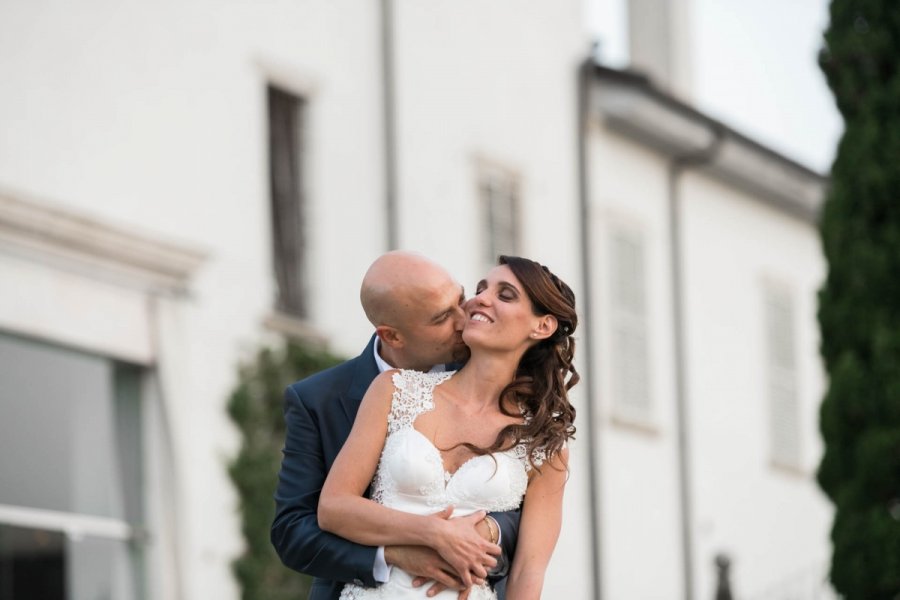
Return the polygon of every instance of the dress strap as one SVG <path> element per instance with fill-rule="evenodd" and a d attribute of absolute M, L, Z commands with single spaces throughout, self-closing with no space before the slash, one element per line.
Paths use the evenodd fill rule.
<path fill-rule="evenodd" d="M 416 418 L 421 414 L 434 409 L 433 394 L 434 387 L 450 378 L 456 371 L 427 373 L 411 370 L 401 370 L 393 375 L 392 379 L 394 386 L 390 413 L 388 417 L 388 433 L 393 433 L 402 429 L 411 428 Z"/>

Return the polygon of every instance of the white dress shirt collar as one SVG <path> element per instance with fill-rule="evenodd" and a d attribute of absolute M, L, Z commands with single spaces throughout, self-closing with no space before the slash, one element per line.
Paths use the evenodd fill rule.
<path fill-rule="evenodd" d="M 380 347 L 381 343 L 380 338 L 376 338 L 374 346 L 373 344 L 374 358 L 380 374 L 388 370 L 395 368 L 384 360 L 380 353 Z M 429 372 L 442 372 L 446 371 L 446 365 L 442 363 L 432 367 Z"/>

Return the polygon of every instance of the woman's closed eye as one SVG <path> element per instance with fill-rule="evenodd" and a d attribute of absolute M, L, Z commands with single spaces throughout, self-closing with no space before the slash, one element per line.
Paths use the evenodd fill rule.
<path fill-rule="evenodd" d="M 510 286 L 506 285 L 502 285 L 500 290 L 498 294 L 498 298 L 503 301 L 508 302 L 515 301 L 518 297 L 518 293 L 516 289 Z"/>
<path fill-rule="evenodd" d="M 501 284 L 498 292 L 497 293 L 497 298 L 505 302 L 510 302 L 515 301 L 518 297 L 518 293 L 515 288 L 506 284 Z M 483 293 L 488 287 L 485 282 L 480 282 L 476 289 L 475 294 L 478 295 Z"/>

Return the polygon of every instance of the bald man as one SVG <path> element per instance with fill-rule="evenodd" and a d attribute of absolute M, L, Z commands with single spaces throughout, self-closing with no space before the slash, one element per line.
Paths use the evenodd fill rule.
<path fill-rule="evenodd" d="M 270 538 L 284 565 L 315 577 L 308 600 L 338 600 L 345 582 L 371 586 L 388 579 L 389 565 L 395 565 L 427 582 L 433 591 L 461 587 L 457 574 L 433 549 L 415 546 L 367 547 L 319 530 L 316 514 L 320 491 L 330 468 L 348 435 L 361 401 L 369 385 L 379 373 L 392 368 L 421 370 L 444 369 L 445 364 L 465 360 L 469 351 L 460 338 L 465 319 L 462 307 L 465 300 L 463 288 L 439 265 L 419 254 L 396 251 L 380 256 L 365 273 L 360 293 L 361 305 L 376 331 L 360 356 L 288 386 L 285 392 L 286 441 L 276 496 L 276 514 Z M 492 529 L 499 532 L 503 552 L 498 571 L 496 558 L 487 555 L 482 559 L 486 568 L 502 575 L 513 556 L 518 530 L 518 513 L 489 514 L 494 524 L 472 520 L 472 524 L 487 540 L 492 538 Z M 502 598 L 502 584 L 497 589 Z"/>

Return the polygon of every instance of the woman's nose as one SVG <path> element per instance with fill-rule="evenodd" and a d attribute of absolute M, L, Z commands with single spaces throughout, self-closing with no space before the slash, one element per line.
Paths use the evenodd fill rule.
<path fill-rule="evenodd" d="M 468 301 L 467 306 L 471 304 L 472 306 L 489 304 L 489 301 L 487 297 L 487 290 L 485 289 L 478 293 Z"/>

